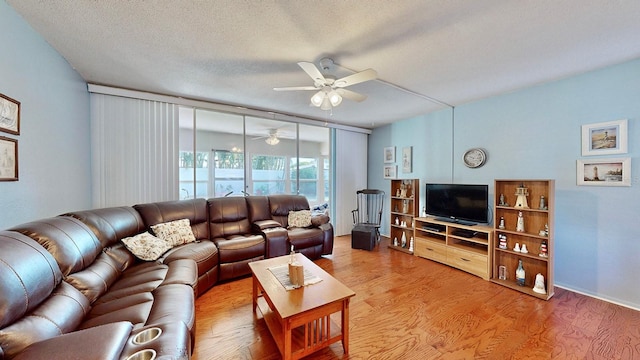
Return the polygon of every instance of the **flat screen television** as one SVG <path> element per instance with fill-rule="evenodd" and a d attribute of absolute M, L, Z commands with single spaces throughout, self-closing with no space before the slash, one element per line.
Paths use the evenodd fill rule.
<path fill-rule="evenodd" d="M 439 220 L 471 225 L 478 223 L 488 223 L 488 185 L 462 184 L 440 184 L 428 183 L 426 186 L 426 213 L 431 216 L 435 216 Z"/>

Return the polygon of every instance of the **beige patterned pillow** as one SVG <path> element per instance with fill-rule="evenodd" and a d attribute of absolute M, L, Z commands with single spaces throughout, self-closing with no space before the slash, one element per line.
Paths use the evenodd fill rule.
<path fill-rule="evenodd" d="M 154 261 L 167 251 L 172 248 L 172 245 L 163 240 L 151 235 L 148 231 L 134 236 L 122 239 L 122 241 L 127 249 L 137 257 L 142 260 L 149 261 Z"/>
<path fill-rule="evenodd" d="M 290 211 L 288 217 L 288 223 L 289 227 L 307 227 L 311 226 L 311 210 L 301 210 L 299 211 Z"/>
<path fill-rule="evenodd" d="M 151 226 L 152 231 L 154 232 L 156 236 L 173 245 L 174 246 L 181 245 L 193 242 L 196 240 L 190 225 L 189 219 L 182 219 L 174 221 L 158 224 Z"/>

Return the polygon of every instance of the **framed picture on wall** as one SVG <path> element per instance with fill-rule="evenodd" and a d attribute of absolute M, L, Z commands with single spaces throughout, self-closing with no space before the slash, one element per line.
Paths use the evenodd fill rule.
<path fill-rule="evenodd" d="M 404 147 L 402 151 L 402 167 L 403 173 L 411 173 L 412 171 L 412 147 Z"/>
<path fill-rule="evenodd" d="M 0 136 L 0 181 L 18 181 L 18 142 L 17 140 Z"/>
<path fill-rule="evenodd" d="M 13 99 L 2 94 L 0 94 L 0 131 L 12 134 L 19 135 L 20 133 L 20 102 Z"/>
<path fill-rule="evenodd" d="M 385 147 L 384 150 L 384 163 L 395 163 L 395 147 Z"/>
<path fill-rule="evenodd" d="M 596 186 L 631 186 L 631 158 L 612 158 L 608 159 L 577 160 L 577 185 Z"/>
<path fill-rule="evenodd" d="M 385 165 L 384 168 L 384 179 L 395 179 L 396 177 L 397 166 L 395 165 Z"/>
<path fill-rule="evenodd" d="M 601 155 L 622 154 L 627 153 L 627 119 L 584 125 L 582 127 L 582 156 Z"/>

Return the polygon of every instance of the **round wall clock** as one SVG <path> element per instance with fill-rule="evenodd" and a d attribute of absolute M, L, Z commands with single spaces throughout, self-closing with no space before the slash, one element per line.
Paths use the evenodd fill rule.
<path fill-rule="evenodd" d="M 485 164 L 487 158 L 486 154 L 484 150 L 480 148 L 473 148 L 466 151 L 463 156 L 463 161 L 466 166 L 470 168 L 476 168 L 480 167 Z"/>

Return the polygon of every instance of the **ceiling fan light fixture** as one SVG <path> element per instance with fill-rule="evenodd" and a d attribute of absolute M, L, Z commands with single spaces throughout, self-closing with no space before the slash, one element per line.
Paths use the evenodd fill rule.
<path fill-rule="evenodd" d="M 331 110 L 332 108 L 331 102 L 330 101 L 328 97 L 325 97 L 322 102 L 320 109 L 325 110 Z"/>
<path fill-rule="evenodd" d="M 333 90 L 328 94 L 328 95 L 331 105 L 335 107 L 336 106 L 340 105 L 340 104 L 342 101 L 342 97 L 337 91 Z"/>
<path fill-rule="evenodd" d="M 265 142 L 269 145 L 276 145 L 280 142 L 279 137 L 278 139 L 275 135 L 271 135 L 265 139 Z"/>
<path fill-rule="evenodd" d="M 325 97 L 325 93 L 322 91 L 318 91 L 317 93 L 312 96 L 310 101 L 313 106 L 320 107 L 322 104 L 323 100 Z"/>

